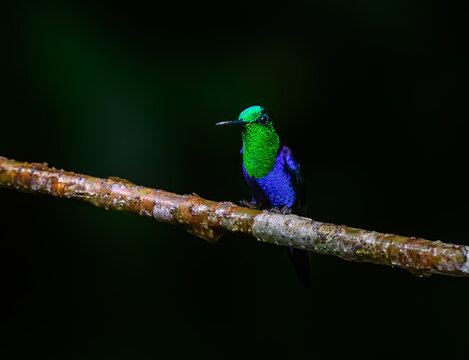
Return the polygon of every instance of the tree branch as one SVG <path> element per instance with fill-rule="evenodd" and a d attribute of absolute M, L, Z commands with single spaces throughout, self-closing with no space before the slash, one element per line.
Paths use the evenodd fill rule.
<path fill-rule="evenodd" d="M 157 221 L 181 225 L 188 231 L 209 241 L 214 242 L 226 231 L 248 235 L 260 241 L 304 249 L 324 254 L 335 255 L 347 260 L 367 262 L 404 268 L 420 275 L 435 273 L 469 277 L 469 247 L 416 238 L 381 233 L 314 221 L 310 219 L 293 215 L 284 215 L 240 207 L 230 202 L 216 202 L 204 199 L 196 195 L 181 195 L 135 185 L 125 180 L 117 178 L 103 179 L 50 168 L 46 163 L 23 163 L 0 157 L 0 186 L 31 193 L 40 193 L 60 197 L 70 198 L 109 210 L 119 210 L 153 218 Z"/>

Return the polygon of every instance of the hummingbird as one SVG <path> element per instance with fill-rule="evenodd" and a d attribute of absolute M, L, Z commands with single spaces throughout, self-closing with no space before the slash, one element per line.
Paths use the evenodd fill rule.
<path fill-rule="evenodd" d="M 240 127 L 243 145 L 241 151 L 242 159 L 241 163 L 244 179 L 252 194 L 252 201 L 241 200 L 241 205 L 246 207 L 272 211 L 284 214 L 292 214 L 302 215 L 305 211 L 305 185 L 299 164 L 295 159 L 291 150 L 288 146 L 281 144 L 272 112 L 266 108 L 256 105 L 247 108 L 239 114 L 238 120 L 221 122 L 215 125 L 236 125 Z M 300 281 L 304 286 L 309 287 L 310 283 L 309 252 L 291 247 L 288 252 L 294 268 Z"/>

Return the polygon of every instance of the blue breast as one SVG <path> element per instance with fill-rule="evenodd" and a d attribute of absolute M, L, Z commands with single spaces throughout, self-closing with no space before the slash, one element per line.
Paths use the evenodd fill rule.
<path fill-rule="evenodd" d="M 272 170 L 268 174 L 263 177 L 258 179 L 250 177 L 247 173 L 243 164 L 243 172 L 247 183 L 251 189 L 254 199 L 262 208 L 283 207 L 283 206 L 292 207 L 295 203 L 296 195 L 290 173 L 287 172 L 286 167 L 286 159 L 280 152 L 277 157 Z"/>

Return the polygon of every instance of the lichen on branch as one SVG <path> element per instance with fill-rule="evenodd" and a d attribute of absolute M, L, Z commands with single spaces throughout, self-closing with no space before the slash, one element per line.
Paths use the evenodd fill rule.
<path fill-rule="evenodd" d="M 324 254 L 333 255 L 349 260 L 401 267 L 419 274 L 429 274 L 434 273 L 469 277 L 469 247 L 422 239 L 381 233 L 315 221 L 308 218 L 244 208 L 229 202 L 217 202 L 204 199 L 196 195 L 179 195 L 161 190 L 138 186 L 120 178 L 112 177 L 106 179 L 77 174 L 49 167 L 46 163 L 34 163 L 18 162 L 0 156 L 0 186 L 24 192 L 37 193 L 73 199 L 110 210 L 118 210 L 153 218 L 157 221 L 181 225 L 189 232 L 215 243 L 224 232 L 231 232 L 244 234 L 260 241 L 299 248 Z"/>

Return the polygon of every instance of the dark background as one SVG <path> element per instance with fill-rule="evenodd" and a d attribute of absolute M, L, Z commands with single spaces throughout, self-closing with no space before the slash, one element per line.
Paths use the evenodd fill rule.
<path fill-rule="evenodd" d="M 469 245 L 466 229 L 467 219 L 466 137 L 462 127 L 467 115 L 467 18 L 461 1 L 338 1 L 236 2 L 213 5 L 173 3 L 164 5 L 139 1 L 87 2 L 6 2 L 2 11 L 2 95 L 0 115 L 0 155 L 28 162 L 47 162 L 52 166 L 99 177 L 118 176 L 138 184 L 180 193 L 195 192 L 208 199 L 237 201 L 250 197 L 239 167 L 240 134 L 234 128 L 215 128 L 215 122 L 235 119 L 246 106 L 260 104 L 273 109 L 282 140 L 292 148 L 302 165 L 308 185 L 309 216 L 316 220 L 380 231 Z M 183 229 L 127 214 L 110 212 L 66 200 L 0 189 L 1 338 L 0 355 L 13 359 L 27 355 L 43 359 L 241 358 L 249 356 L 276 358 L 372 357 L 463 358 L 467 355 L 469 280 L 436 275 L 420 279 L 401 269 L 344 261 L 331 256 L 314 256 L 314 287 L 306 290 L 299 285 L 284 248 L 227 233 L 216 246 L 186 233 Z"/>

